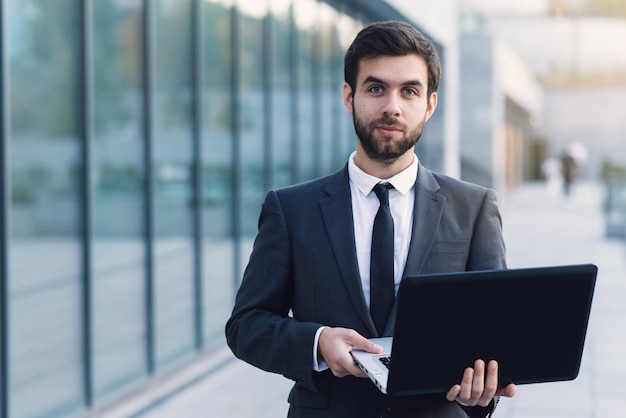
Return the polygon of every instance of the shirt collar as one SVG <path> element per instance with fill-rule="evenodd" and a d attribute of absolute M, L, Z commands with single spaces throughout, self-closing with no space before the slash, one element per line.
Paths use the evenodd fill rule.
<path fill-rule="evenodd" d="M 403 195 L 406 195 L 414 185 L 416 181 L 419 164 L 418 158 L 415 154 L 411 165 L 401 172 L 388 179 L 380 179 L 366 173 L 357 166 L 354 161 L 355 151 L 350 155 L 348 167 L 349 175 L 351 181 L 363 195 L 367 196 L 376 184 L 383 181 L 388 182 L 393 185 L 395 189 Z"/>

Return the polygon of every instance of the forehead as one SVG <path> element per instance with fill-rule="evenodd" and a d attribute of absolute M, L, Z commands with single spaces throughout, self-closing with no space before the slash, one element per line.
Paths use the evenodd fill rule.
<path fill-rule="evenodd" d="M 422 56 L 415 54 L 410 54 L 401 56 L 385 56 L 383 55 L 372 58 L 363 58 L 359 63 L 359 69 L 357 77 L 357 86 L 362 84 L 365 79 L 372 77 L 384 81 L 389 84 L 401 84 L 407 81 L 419 81 L 422 85 L 427 86 L 428 78 L 428 70 L 426 62 Z"/>

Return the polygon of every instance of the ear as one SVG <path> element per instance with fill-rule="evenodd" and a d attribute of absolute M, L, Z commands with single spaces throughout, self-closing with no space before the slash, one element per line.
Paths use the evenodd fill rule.
<path fill-rule="evenodd" d="M 430 97 L 428 103 L 426 111 L 425 120 L 426 121 L 431 117 L 435 110 L 437 106 L 438 98 L 437 92 L 433 92 Z"/>
<path fill-rule="evenodd" d="M 348 113 L 352 115 L 353 111 L 353 94 L 352 89 L 348 83 L 344 83 L 343 88 L 343 100 L 344 106 L 348 112 Z"/>

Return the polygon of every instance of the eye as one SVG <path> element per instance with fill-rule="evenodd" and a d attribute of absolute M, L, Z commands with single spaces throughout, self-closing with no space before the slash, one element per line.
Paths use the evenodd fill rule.
<path fill-rule="evenodd" d="M 404 94 L 407 95 L 411 96 L 418 95 L 418 93 L 415 89 L 411 88 L 405 88 L 403 91 Z"/>
<path fill-rule="evenodd" d="M 376 85 L 372 86 L 369 89 L 370 92 L 375 94 L 379 94 L 383 92 L 383 90 L 382 86 Z"/>

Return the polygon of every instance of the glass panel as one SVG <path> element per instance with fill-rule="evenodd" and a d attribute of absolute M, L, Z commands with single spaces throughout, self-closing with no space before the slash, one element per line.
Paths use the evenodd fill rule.
<path fill-rule="evenodd" d="M 142 52 L 141 1 L 99 0 L 93 3 L 94 111 L 94 133 L 93 156 L 94 169 L 93 214 L 93 354 L 93 374 L 95 394 L 98 398 L 121 388 L 146 374 L 145 341 L 145 246 L 143 240 L 143 215 L 144 189 L 142 119 Z"/>
<path fill-rule="evenodd" d="M 342 13 L 339 17 L 339 21 L 335 29 L 337 32 L 335 40 L 336 47 L 334 53 L 334 69 L 337 79 L 343 86 L 344 80 L 344 75 L 343 70 L 345 53 L 361 28 L 358 22 L 350 16 Z M 346 163 L 349 156 L 355 148 L 356 136 L 354 130 L 352 118 L 343 105 L 341 95 L 339 98 L 339 108 L 338 113 L 340 116 L 339 128 L 340 142 L 338 149 L 343 152 L 341 161 L 337 161 L 338 167 Z"/>
<path fill-rule="evenodd" d="M 272 76 L 273 84 L 271 93 L 272 97 L 272 128 L 273 139 L 272 143 L 273 163 L 272 171 L 274 183 L 271 187 L 281 187 L 292 183 L 291 135 L 292 131 L 291 124 L 296 123 L 291 118 L 291 89 L 290 50 L 292 40 L 290 34 L 290 14 L 291 0 L 271 0 L 272 23 L 271 28 L 272 34 L 271 38 L 273 55 Z"/>
<path fill-rule="evenodd" d="M 320 71 L 319 81 L 321 85 L 319 89 L 321 108 L 320 136 L 316 141 L 321 149 L 320 155 L 321 159 L 320 164 L 321 174 L 326 174 L 335 169 L 333 164 L 337 154 L 340 154 L 339 145 L 339 136 L 336 128 L 339 115 L 337 106 L 337 102 L 341 103 L 341 79 L 336 79 L 332 69 L 332 55 L 337 37 L 335 29 L 336 25 L 336 11 L 324 3 L 320 3 L 319 35 L 320 43 L 319 49 L 320 53 L 318 67 Z"/>
<path fill-rule="evenodd" d="M 154 138 L 155 208 L 155 329 L 157 365 L 162 366 L 194 351 L 194 277 L 192 219 L 192 94 L 192 0 L 157 0 L 155 7 L 155 31 L 156 35 L 155 68 Z"/>
<path fill-rule="evenodd" d="M 204 190 L 203 212 L 204 218 L 204 236 L 203 259 L 204 266 L 203 301 L 203 318 L 205 339 L 209 345 L 223 342 L 224 326 L 232 308 L 234 271 L 234 243 L 232 231 L 233 220 L 232 189 L 232 101 L 231 97 L 232 71 L 231 58 L 232 50 L 230 5 L 219 0 L 204 3 L 205 62 L 203 72 L 205 113 L 203 122 L 205 129 L 203 162 Z"/>
<path fill-rule="evenodd" d="M 318 5 L 315 0 L 299 0 L 294 3 L 294 17 L 297 34 L 297 57 L 298 99 L 298 124 L 300 128 L 298 139 L 298 145 L 299 177 L 297 181 L 307 180 L 314 176 L 313 165 L 313 145 L 314 119 L 313 76 L 312 72 L 315 35 L 313 31 L 316 24 Z"/>
<path fill-rule="evenodd" d="M 266 114 L 264 110 L 263 91 L 263 23 L 267 10 L 263 1 L 255 0 L 240 0 L 238 4 L 240 15 L 240 59 L 241 67 L 239 84 L 241 89 L 240 93 L 241 97 L 240 103 L 241 161 L 242 182 L 241 186 L 243 233 L 246 241 L 251 241 L 256 233 L 258 217 L 262 201 L 265 195 L 265 178 L 264 174 L 265 154 L 263 133 Z M 246 245 L 243 258 L 247 260 L 251 246 Z"/>
<path fill-rule="evenodd" d="M 67 416 L 83 406 L 81 311 L 81 256 L 80 225 L 82 217 L 80 199 L 80 116 L 78 99 L 81 95 L 79 82 L 80 42 L 80 2 L 76 0 L 8 0 L 9 39 L 8 52 L 11 96 L 9 102 L 11 135 L 10 144 L 11 177 L 10 181 L 9 282 L 10 313 L 9 317 L 10 389 L 10 414 L 15 417 L 54 417 Z"/>

